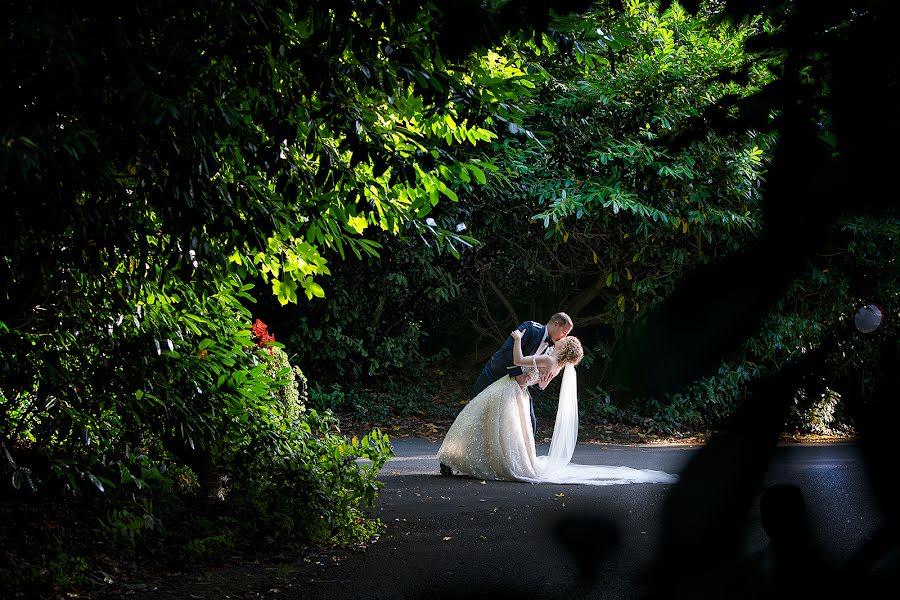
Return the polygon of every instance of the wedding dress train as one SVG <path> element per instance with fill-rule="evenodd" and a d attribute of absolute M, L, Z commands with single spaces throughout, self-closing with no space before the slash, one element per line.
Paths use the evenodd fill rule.
<path fill-rule="evenodd" d="M 439 461 L 460 474 L 482 479 L 523 481 L 527 482 L 602 485 L 641 483 L 674 483 L 678 476 L 655 470 L 643 470 L 620 466 L 582 465 L 570 463 L 574 451 L 578 425 L 576 374 L 573 365 L 566 365 L 561 385 L 559 404 L 549 454 L 537 457 L 531 421 L 528 394 L 515 378 L 503 377 L 486 388 L 465 406 L 448 431 L 438 452 Z M 535 383 L 539 376 L 537 369 L 526 368 L 522 371 L 527 375 L 529 384 Z"/>

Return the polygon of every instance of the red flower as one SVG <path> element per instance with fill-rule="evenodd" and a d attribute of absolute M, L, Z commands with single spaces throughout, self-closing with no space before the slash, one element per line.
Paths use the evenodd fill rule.
<path fill-rule="evenodd" d="M 266 324 L 259 319 L 256 319 L 254 323 L 251 327 L 251 334 L 256 338 L 258 347 L 264 347 L 270 342 L 274 342 L 276 337 L 272 334 L 269 334 Z M 274 350 L 270 346 L 269 351 L 270 355 L 274 356 Z"/>

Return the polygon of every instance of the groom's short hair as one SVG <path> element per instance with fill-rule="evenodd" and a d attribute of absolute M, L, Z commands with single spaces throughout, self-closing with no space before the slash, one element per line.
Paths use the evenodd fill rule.
<path fill-rule="evenodd" d="M 548 324 L 556 321 L 565 326 L 573 327 L 573 322 L 570 316 L 564 312 L 557 312 L 552 316 L 548 322 Z"/>

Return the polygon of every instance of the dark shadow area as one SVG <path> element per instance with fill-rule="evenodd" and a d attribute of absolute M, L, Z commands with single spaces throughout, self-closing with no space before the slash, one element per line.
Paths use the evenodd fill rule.
<path fill-rule="evenodd" d="M 636 396 L 668 394 L 711 372 L 753 334 L 796 276 L 819 255 L 831 251 L 827 232 L 839 219 L 857 215 L 879 216 L 897 210 L 897 195 L 881 191 L 894 189 L 896 169 L 890 164 L 900 127 L 894 107 L 900 104 L 900 55 L 890 46 L 900 9 L 891 2 L 862 2 L 827 5 L 808 1 L 781 3 L 743 1 L 726 3 L 726 14 L 733 19 L 771 10 L 786 18 L 783 29 L 759 43 L 758 51 L 785 51 L 785 69 L 779 81 L 750 100 L 735 101 L 736 119 L 718 119 L 723 115 L 705 115 L 700 122 L 738 130 L 759 124 L 760 114 L 774 115 L 780 138 L 765 186 L 765 229 L 756 246 L 688 275 L 668 300 L 637 326 L 613 356 L 616 381 Z M 781 370 L 753 382 L 748 398 L 725 430 L 712 437 L 684 471 L 666 501 L 662 542 L 646 597 L 653 598 L 795 597 L 801 593 L 822 597 L 896 597 L 900 592 L 898 574 L 897 497 L 891 488 L 896 462 L 893 435 L 900 413 L 898 402 L 900 359 L 897 340 L 883 332 L 868 335 L 880 359 L 876 384 L 848 399 L 871 480 L 887 523 L 846 565 L 823 565 L 819 549 L 811 547 L 805 528 L 806 508 L 801 491 L 789 486 L 760 489 L 795 391 L 846 333 L 840 324 L 831 323 L 832 339 Z M 741 555 L 748 511 L 761 491 L 761 508 L 770 544 L 761 555 L 747 559 Z M 820 140 L 820 110 L 830 114 L 837 141 L 831 149 Z M 673 146 L 689 143 L 695 133 L 688 129 L 661 143 Z M 861 297 L 878 293 L 877 281 L 854 282 Z M 824 97 L 808 84 L 810 71 L 827 84 Z M 887 315 L 897 313 L 892 298 L 885 298 Z M 737 586 L 742 577 L 752 580 L 753 586 Z M 744 570 L 752 563 L 759 573 L 751 575 Z M 691 11 L 700 9 L 697 2 L 684 3 Z"/>

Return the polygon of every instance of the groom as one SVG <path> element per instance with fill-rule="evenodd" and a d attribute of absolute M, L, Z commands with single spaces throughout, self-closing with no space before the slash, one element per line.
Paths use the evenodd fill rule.
<path fill-rule="evenodd" d="M 533 321 L 526 321 L 516 328 L 525 332 L 521 340 L 522 356 L 553 354 L 553 345 L 570 333 L 573 327 L 572 319 L 565 312 L 558 312 L 552 316 L 546 326 Z M 471 398 L 476 397 L 480 392 L 499 379 L 506 376 L 515 377 L 522 373 L 522 368 L 513 364 L 513 339 L 509 335 L 499 350 L 495 352 L 485 365 L 471 392 Z M 544 390 L 554 376 L 549 373 L 542 376 L 538 383 L 540 389 Z M 536 420 L 533 403 L 529 392 L 530 412 L 533 430 L 536 434 Z M 451 469 L 446 465 L 440 464 L 441 475 L 452 475 Z"/>
<path fill-rule="evenodd" d="M 524 331 L 521 343 L 523 356 L 546 354 L 552 354 L 554 344 L 571 332 L 573 325 L 571 318 L 565 312 L 559 312 L 553 315 L 546 326 L 533 321 L 528 321 L 519 325 L 516 329 Z M 522 367 L 514 366 L 512 353 L 513 341 L 510 335 L 499 350 L 493 354 L 484 367 L 471 392 L 472 399 L 494 382 L 504 376 L 515 377 L 522 373 Z M 552 375 L 548 374 L 542 377 L 538 384 L 539 388 L 543 390 L 550 382 Z M 532 401 L 531 406 L 531 417 L 533 428 L 536 434 L 536 421 Z"/>
<path fill-rule="evenodd" d="M 546 326 L 533 321 L 526 321 L 516 328 L 524 332 L 521 343 L 523 357 L 535 354 L 552 354 L 554 344 L 571 332 L 573 325 L 571 318 L 565 312 L 558 312 L 552 316 L 549 322 Z M 515 377 L 522 373 L 522 367 L 514 366 L 512 353 L 513 341 L 510 335 L 499 350 L 495 352 L 485 365 L 474 385 L 471 394 L 472 399 L 487 387 L 502 377 L 507 376 Z M 546 376 L 539 383 L 539 388 L 544 389 L 552 377 Z M 533 426 L 537 426 L 532 406 L 531 415 Z"/>

